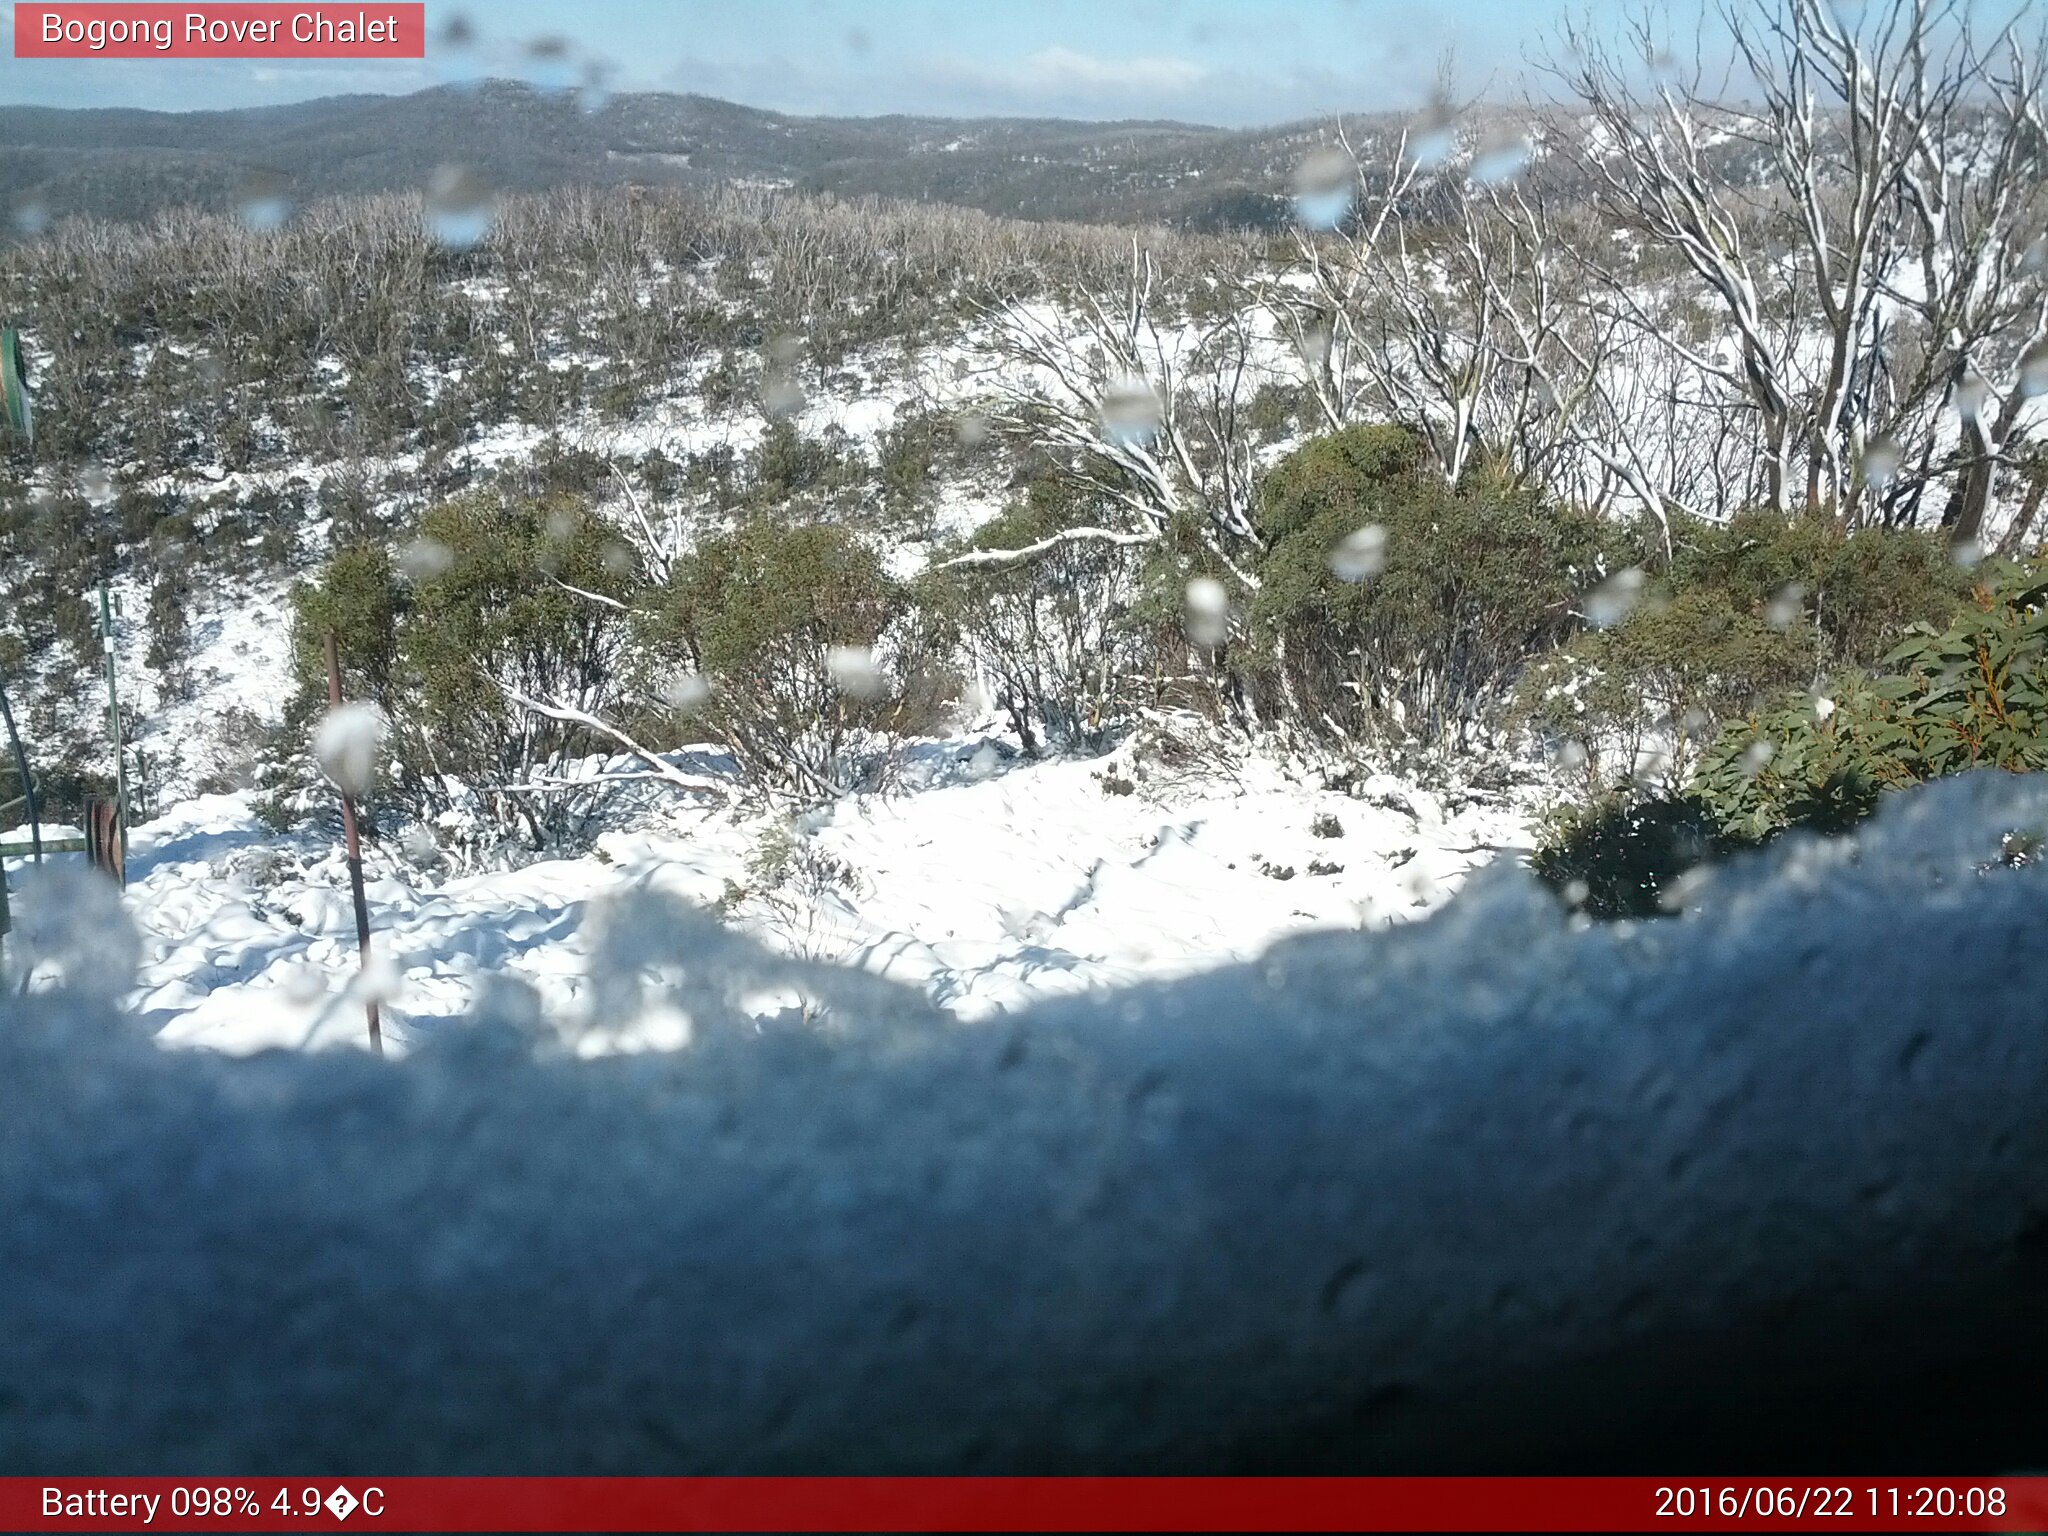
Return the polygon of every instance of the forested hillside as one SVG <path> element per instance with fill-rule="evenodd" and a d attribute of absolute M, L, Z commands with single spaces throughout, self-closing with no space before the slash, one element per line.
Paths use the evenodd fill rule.
<path fill-rule="evenodd" d="M 1285 227 L 1287 176 L 1323 129 L 1315 124 L 1243 132 L 1176 123 L 990 119 L 795 117 L 699 96 L 548 91 L 522 81 L 494 80 L 435 88 L 404 97 L 333 97 L 280 107 L 208 112 L 0 107 L 0 191 L 18 206 L 128 220 L 185 204 L 229 212 L 254 189 L 276 180 L 307 201 L 343 194 L 418 189 L 442 162 L 459 161 L 499 190 L 520 192 L 576 185 L 709 185 L 737 180 L 843 196 L 881 196 L 948 203 L 1026 219 L 1160 222 L 1184 228 Z M 1353 131 L 1369 136 L 1399 129 L 1398 118 L 1355 118 Z"/>

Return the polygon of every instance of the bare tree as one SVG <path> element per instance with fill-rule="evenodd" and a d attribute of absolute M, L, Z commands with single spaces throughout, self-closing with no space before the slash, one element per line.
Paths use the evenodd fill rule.
<path fill-rule="evenodd" d="M 1050 454 L 1077 483 L 1124 516 L 1124 526 L 1068 529 L 1042 544 L 1011 551 L 980 551 L 958 558 L 960 565 L 1029 558 L 1052 544 L 1081 541 L 1127 544 L 1157 543 L 1184 520 L 1207 552 L 1247 590 L 1258 586 L 1244 555 L 1260 543 L 1253 517 L 1254 465 L 1245 408 L 1265 374 L 1257 362 L 1251 316 L 1228 302 L 1219 317 L 1164 326 L 1159 313 L 1159 274 L 1153 254 L 1133 239 L 1127 276 L 1114 296 L 1084 286 L 1071 307 L 1051 300 L 990 305 L 981 313 L 998 359 L 989 377 L 996 398 L 991 423 Z"/>
<path fill-rule="evenodd" d="M 1555 71 L 1577 99 L 1577 110 L 1552 117 L 1551 139 L 1588 186 L 1599 209 L 1639 244 L 1635 257 L 1596 265 L 1606 311 L 1674 353 L 1695 376 L 1702 411 L 1743 410 L 1755 425 L 1762 499 L 1779 508 L 1825 507 L 1847 522 L 1905 505 L 1911 518 L 1930 479 L 1954 475 L 1947 522 L 1973 537 L 1988 503 L 1991 469 L 2020 418 L 2014 394 L 1989 382 L 1990 366 L 2013 370 L 2041 321 L 2022 268 L 2028 222 L 2038 216 L 2041 144 L 2034 58 L 2009 29 L 1985 42 L 1963 0 L 1880 0 L 1850 19 L 1826 0 L 1763 0 L 1722 9 L 1737 68 L 1726 81 L 1672 68 L 1646 19 L 1631 26 L 1619 51 L 1568 31 L 1572 63 Z M 1720 332 L 1696 339 L 1669 322 L 1672 297 L 1704 304 Z M 1944 410 L 1959 423 L 1955 449 L 1938 446 Z"/>

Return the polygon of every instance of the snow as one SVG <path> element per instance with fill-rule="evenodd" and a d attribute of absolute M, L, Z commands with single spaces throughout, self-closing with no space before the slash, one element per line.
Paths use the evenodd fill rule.
<path fill-rule="evenodd" d="M 1138 785 L 1128 757 L 1019 763 L 999 772 L 992 743 L 970 737 L 915 746 L 897 791 L 862 796 L 806 819 L 799 840 L 850 872 L 844 887 L 757 893 L 728 916 L 770 946 L 846 965 L 911 986 L 958 1019 L 987 1020 L 1054 996 L 1088 994 L 1250 959 L 1282 935 L 1315 928 L 1376 929 L 1440 906 L 1471 869 L 1528 840 L 1525 811 L 1497 798 L 1456 806 L 1389 778 L 1365 781 L 1354 795 L 1320 788 L 1300 771 L 1253 754 L 1214 778 Z M 356 967 L 353 917 L 338 848 L 310 839 L 282 842 L 257 822 L 248 792 L 190 799 L 132 832 L 128 904 L 146 945 L 132 1008 L 163 1044 L 233 1051 L 364 1044 L 357 998 L 344 990 Z M 373 847 L 368 858 L 373 947 L 397 975 L 385 1010 L 387 1035 L 400 1051 L 452 1026 L 495 979 L 529 985 L 555 1026 L 572 1032 L 588 1010 L 587 974 L 605 903 L 650 890 L 708 909 L 756 879 L 748 868 L 763 840 L 785 825 L 774 813 L 669 803 L 665 812 L 602 836 L 595 857 L 547 857 L 512 870 L 436 879 Z M 606 1048 L 641 1049 L 646 1042 L 631 1020 L 607 1020 Z M 699 763 L 731 764 L 706 749 Z"/>
<path fill-rule="evenodd" d="M 535 1048 L 533 999 L 508 989 L 401 1062 L 339 1052 L 231 1056 L 150 1047 L 89 994 L 0 996 L 0 1082 L 21 1085 L 0 1117 L 0 1172 L 13 1192 L 0 1252 L 0 1470 L 222 1472 L 308 1463 L 346 1472 L 1199 1471 L 1582 1465 L 1656 1416 L 1683 1416 L 1720 1372 L 1795 1397 L 1835 1318 L 1877 1308 L 1886 1381 L 1933 1369 L 2025 1384 L 2044 1351 L 2036 1298 L 2048 1035 L 2035 1026 L 2048 985 L 2048 869 L 1999 862 L 2001 834 L 2048 820 L 2041 779 L 1979 773 L 1895 797 L 1854 840 L 1791 842 L 1714 874 L 1682 918 L 1589 926 L 1505 863 L 1421 923 L 1288 939 L 1250 963 L 1048 1003 L 984 1028 L 952 1025 L 909 987 L 769 956 L 645 888 L 610 907 L 588 982 L 620 1009 L 654 999 L 687 1047 L 585 1061 Z M 818 1028 L 750 1022 L 729 1000 L 779 982 L 817 988 L 828 1007 Z M 236 832 L 231 801 L 156 833 L 152 878 Z M 121 925 L 105 884 L 49 905 L 113 954 Z M 568 894 L 538 865 L 523 896 Z"/>

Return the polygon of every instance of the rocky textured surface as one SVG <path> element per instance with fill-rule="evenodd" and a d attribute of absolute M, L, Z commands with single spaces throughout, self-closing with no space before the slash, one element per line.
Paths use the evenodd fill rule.
<path fill-rule="evenodd" d="M 687 1050 L 583 1061 L 529 1044 L 530 997 L 492 992 L 478 1021 L 395 1063 L 348 1054 L 164 1052 L 85 991 L 0 1002 L 0 1462 L 6 1470 L 506 1472 L 1681 1469 L 1686 1465 L 2004 1467 L 2042 1441 L 2041 1405 L 2023 1392 L 2048 1362 L 2048 872 L 2000 860 L 2003 834 L 2048 823 L 2040 782 L 1985 773 L 1899 797 L 1855 839 L 1792 842 L 1718 872 L 1678 919 L 1588 928 L 1517 870 L 1491 870 L 1433 918 L 1381 933 L 1304 936 L 1229 970 L 962 1025 L 875 977 L 807 974 L 833 997 L 822 1029 L 763 1030 L 723 1002 L 791 970 L 660 897 L 616 914 L 593 961 L 618 1008 L 682 1008 L 694 1025 Z M 118 918 L 79 890 L 67 919 L 80 979 Z"/>

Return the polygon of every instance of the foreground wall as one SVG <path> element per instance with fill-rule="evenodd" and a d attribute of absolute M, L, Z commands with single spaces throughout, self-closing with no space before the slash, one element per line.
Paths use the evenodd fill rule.
<path fill-rule="evenodd" d="M 120 947 L 101 917 L 71 913 L 78 995 L 0 1001 L 0 1471 L 519 1472 L 1965 1468 L 2004 1470 L 2048 1455 L 2038 1383 L 2048 1366 L 2048 870 L 1998 862 L 2004 832 L 2048 823 L 2041 782 L 1981 774 L 1899 798 L 1856 840 L 1793 843 L 1719 874 L 1683 919 L 1586 928 L 1519 872 L 1501 871 L 1413 927 L 1296 939 L 1253 966 L 965 1027 L 870 979 L 801 972 L 793 981 L 830 997 L 824 1031 L 754 1026 L 731 1003 L 788 973 L 651 896 L 614 911 L 595 980 L 605 1007 L 688 1010 L 698 1039 L 682 1053 L 583 1060 L 537 1051 L 529 1000 L 501 992 L 484 1021 L 399 1062 L 279 1053 L 243 1060 L 158 1050 L 89 997 Z"/>

